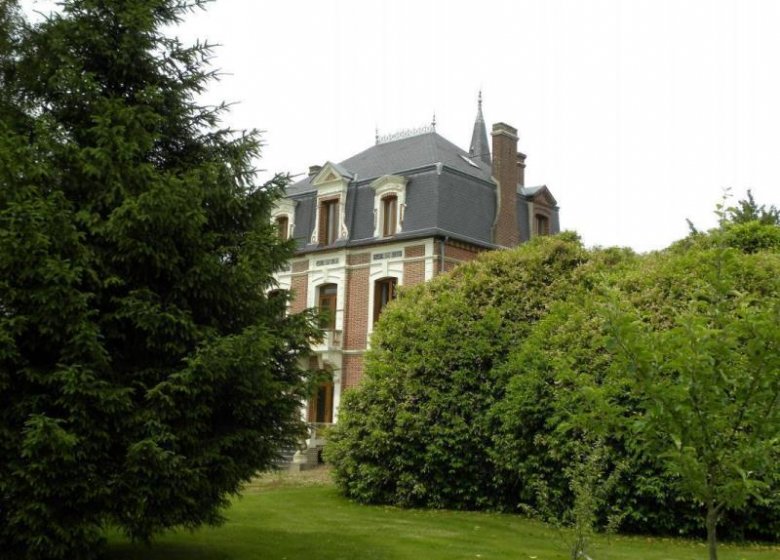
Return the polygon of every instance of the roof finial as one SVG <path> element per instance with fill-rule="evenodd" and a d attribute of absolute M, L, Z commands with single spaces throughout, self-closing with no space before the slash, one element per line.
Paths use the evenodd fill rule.
<path fill-rule="evenodd" d="M 434 111 L 431 125 L 433 129 L 434 133 L 435 132 L 436 126 L 436 115 L 435 111 Z"/>
<path fill-rule="evenodd" d="M 375 144 L 379 145 L 379 136 L 378 125 L 379 124 L 375 125 Z"/>
<path fill-rule="evenodd" d="M 490 149 L 488 142 L 487 131 L 482 111 L 482 91 L 480 87 L 478 95 L 478 110 L 474 125 L 470 146 L 469 153 L 471 157 L 479 159 L 489 166 L 491 163 Z"/>

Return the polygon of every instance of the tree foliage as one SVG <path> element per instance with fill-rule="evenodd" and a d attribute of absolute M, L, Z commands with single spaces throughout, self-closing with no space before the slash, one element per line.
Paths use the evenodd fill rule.
<path fill-rule="evenodd" d="M 676 486 L 707 508 L 706 521 L 711 560 L 716 560 L 716 528 L 726 508 L 741 509 L 750 497 L 760 498 L 769 491 L 776 476 L 776 462 L 780 448 L 780 297 L 780 261 L 777 254 L 745 255 L 727 247 L 680 255 L 667 264 L 678 278 L 692 270 L 697 272 L 697 285 L 668 319 L 669 324 L 663 328 L 653 327 L 647 316 L 630 306 L 626 311 L 617 302 L 610 311 L 609 318 L 620 366 L 634 382 L 633 386 L 643 398 L 642 435 L 657 452 L 668 472 L 676 476 Z"/>
<path fill-rule="evenodd" d="M 738 201 L 736 206 L 726 208 L 725 217 L 727 222 L 733 224 L 742 224 L 755 221 L 765 225 L 780 225 L 780 210 L 771 204 L 768 209 L 765 204 L 759 205 L 755 200 L 751 190 L 747 189 L 746 198 Z"/>
<path fill-rule="evenodd" d="M 275 270 L 291 255 L 291 245 L 278 242 L 268 217 L 284 177 L 262 186 L 256 185 L 252 162 L 260 153 L 257 133 L 238 133 L 219 127 L 220 107 L 203 107 L 195 99 L 213 76 L 207 67 L 208 45 L 185 46 L 163 31 L 200 3 L 175 0 L 68 0 L 60 11 L 32 28 L 13 18 L 12 4 L 3 3 L 1 44 L 13 46 L 1 57 L 0 130 L 0 499 L 0 539 L 5 557 L 46 558 L 86 558 L 98 555 L 102 527 L 115 524 L 135 539 L 146 539 L 166 527 L 217 522 L 230 494 L 302 433 L 297 409 L 307 394 L 308 377 L 296 364 L 316 332 L 308 315 L 279 319 L 284 300 L 265 298 Z"/>
<path fill-rule="evenodd" d="M 692 472 L 670 468 L 670 457 L 659 449 L 650 391 L 611 344 L 616 329 L 605 310 L 615 296 L 641 321 L 643 341 L 652 332 L 654 355 L 667 369 L 651 366 L 670 382 L 662 387 L 671 393 L 686 384 L 670 373 L 683 363 L 674 358 L 685 348 L 696 348 L 695 363 L 723 359 L 723 394 L 707 406 L 713 429 L 720 429 L 739 416 L 738 398 L 762 388 L 753 413 L 744 412 L 737 433 L 763 434 L 745 463 L 737 461 L 739 446 L 720 440 L 718 449 L 744 478 L 724 480 L 723 490 L 740 497 L 721 507 L 726 536 L 773 539 L 780 537 L 780 474 L 767 466 L 776 458 L 777 403 L 771 399 L 778 381 L 775 305 L 780 274 L 780 250 L 756 242 L 780 228 L 754 221 L 738 224 L 725 221 L 719 231 L 694 235 L 662 252 L 639 256 L 623 250 L 584 250 L 577 242 L 566 238 L 536 240 L 511 251 L 488 255 L 426 285 L 404 292 L 378 323 L 363 385 L 345 399 L 328 456 L 335 466 L 337 482 L 346 494 L 360 501 L 441 507 L 478 507 L 544 511 L 563 520 L 591 513 L 582 509 L 584 495 L 602 527 L 619 518 L 622 530 L 659 534 L 702 534 L 704 500 L 694 493 L 681 491 Z M 587 442 L 600 442 L 599 481 L 577 475 L 588 463 Z M 719 310 L 722 326 L 712 326 L 715 285 L 730 305 Z M 713 284 L 713 257 L 716 253 L 728 255 L 721 283 Z M 723 328 L 736 338 L 706 338 L 709 329 Z M 700 324 L 688 339 L 681 327 L 688 324 Z M 729 375 L 725 363 L 740 369 Z M 691 342 L 705 336 L 701 348 Z M 718 398 L 729 401 L 721 409 Z"/>
<path fill-rule="evenodd" d="M 515 502 L 496 481 L 495 464 L 490 452 L 493 421 L 488 412 L 504 395 L 508 378 L 500 367 L 514 345 L 529 334 L 534 323 L 547 314 L 551 302 L 564 296 L 578 270 L 588 262 L 588 254 L 572 235 L 539 239 L 525 246 L 522 251 L 491 253 L 429 283 L 403 292 L 400 301 L 386 309 L 372 336 L 372 349 L 367 355 L 366 378 L 358 390 L 345 396 L 339 412 L 339 422 L 330 435 L 325 457 L 334 464 L 337 481 L 347 495 L 365 502 L 452 508 L 509 507 Z"/>

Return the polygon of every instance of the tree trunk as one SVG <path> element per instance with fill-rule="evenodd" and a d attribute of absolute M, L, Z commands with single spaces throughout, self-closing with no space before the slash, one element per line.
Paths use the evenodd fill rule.
<path fill-rule="evenodd" d="M 717 547 L 716 530 L 719 514 L 719 512 L 713 500 L 709 500 L 707 504 L 706 526 L 707 532 L 707 537 L 709 553 L 709 560 L 717 560 Z"/>

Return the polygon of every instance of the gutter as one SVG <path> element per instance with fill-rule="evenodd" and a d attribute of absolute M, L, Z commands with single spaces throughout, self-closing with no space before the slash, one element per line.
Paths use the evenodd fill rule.
<path fill-rule="evenodd" d="M 438 228 L 428 228 L 406 233 L 402 233 L 392 237 L 386 238 L 368 238 L 338 243 L 326 246 L 314 246 L 304 247 L 296 250 L 295 256 L 301 256 L 308 254 L 359 247 L 370 246 L 375 246 L 429 237 L 440 237 L 445 239 L 463 242 L 487 249 L 501 249 L 501 246 Z"/>

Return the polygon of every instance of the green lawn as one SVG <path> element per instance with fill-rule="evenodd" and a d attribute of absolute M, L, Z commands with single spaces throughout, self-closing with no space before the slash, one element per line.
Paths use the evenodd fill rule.
<path fill-rule="evenodd" d="M 208 528 L 193 532 L 168 533 L 158 538 L 152 547 L 131 544 L 114 534 L 109 537 L 109 558 L 116 560 L 174 560 L 315 559 L 465 559 L 564 560 L 568 558 L 561 534 L 539 523 L 511 515 L 463 512 L 406 510 L 388 507 L 373 507 L 356 505 L 340 497 L 332 486 L 320 477 L 287 478 L 268 477 L 248 488 L 227 513 L 228 522 L 220 528 Z M 694 560 L 707 559 L 706 549 L 703 543 L 672 539 L 613 537 L 609 541 L 599 537 L 593 556 L 595 560 Z M 779 560 L 780 547 L 737 546 L 723 545 L 720 550 L 720 560 Z"/>

